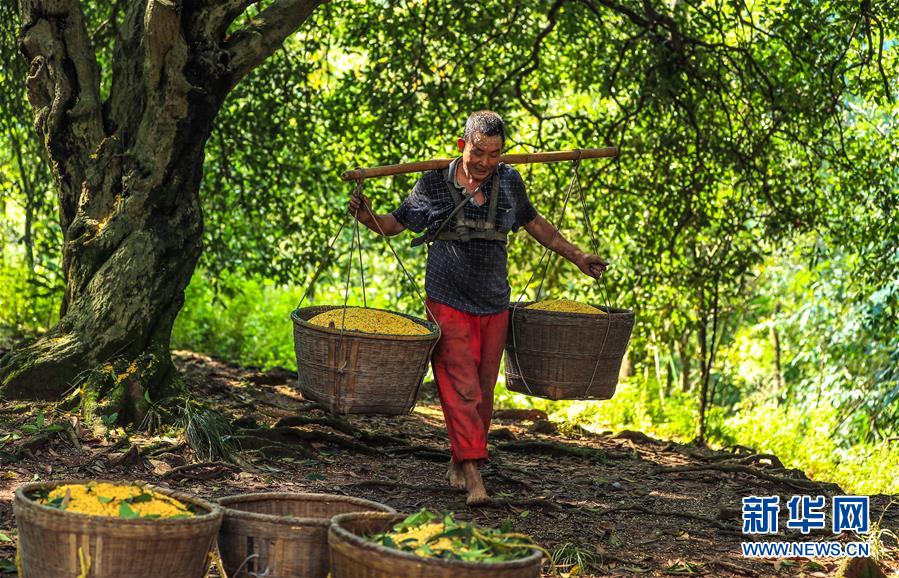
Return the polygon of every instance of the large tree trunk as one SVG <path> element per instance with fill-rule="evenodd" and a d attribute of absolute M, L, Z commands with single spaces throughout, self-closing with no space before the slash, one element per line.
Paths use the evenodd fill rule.
<path fill-rule="evenodd" d="M 66 286 L 59 324 L 41 338 L 12 351 L 0 363 L 2 394 L 14 398 L 57 398 L 72 387 L 96 382 L 107 396 L 116 388 L 123 421 L 139 420 L 141 404 L 177 394 L 179 383 L 168 350 L 173 323 L 184 301 L 184 292 L 201 253 L 203 224 L 199 194 L 204 150 L 215 116 L 229 90 L 282 43 L 320 2 L 295 0 L 277 0 L 239 32 L 226 37 L 227 26 L 253 2 L 246 0 L 124 0 L 125 17 L 116 41 L 110 98 L 100 103 L 99 67 L 76 0 L 21 0 L 21 47 L 30 65 L 26 91 L 35 115 L 35 124 L 47 147 L 58 191 L 61 225 L 64 233 L 63 264 Z"/>

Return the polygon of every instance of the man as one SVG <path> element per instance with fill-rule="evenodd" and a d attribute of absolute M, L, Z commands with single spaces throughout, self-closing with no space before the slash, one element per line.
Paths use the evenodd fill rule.
<path fill-rule="evenodd" d="M 467 503 L 473 506 L 490 500 L 478 468 L 487 458 L 487 434 L 492 416 L 494 390 L 507 333 L 510 295 L 507 273 L 506 235 L 522 227 L 543 245 L 578 266 L 583 273 L 597 278 L 606 269 L 606 263 L 596 255 L 585 253 L 565 239 L 554 226 L 536 212 L 528 198 L 522 178 L 514 168 L 498 162 L 505 142 L 505 125 L 498 114 L 487 110 L 472 113 L 457 144 L 463 156 L 454 160 L 447 170 L 431 170 L 419 179 L 412 192 L 393 213 L 374 214 L 369 200 L 361 192 L 353 193 L 348 210 L 367 228 L 390 237 L 408 228 L 416 232 L 428 231 L 429 248 L 425 283 L 428 317 L 439 325 L 443 334 L 433 353 L 432 364 L 453 455 L 447 473 L 451 486 L 468 490 Z"/>

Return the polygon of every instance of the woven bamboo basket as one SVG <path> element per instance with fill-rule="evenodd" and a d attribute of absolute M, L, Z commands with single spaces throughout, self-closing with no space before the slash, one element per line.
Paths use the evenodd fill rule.
<path fill-rule="evenodd" d="M 225 510 L 218 541 L 225 572 L 229 578 L 250 578 L 262 575 L 272 578 L 326 578 L 329 566 L 328 529 L 331 518 L 336 515 L 350 512 L 371 511 L 395 513 L 388 505 L 353 497 L 319 494 L 273 493 L 257 493 L 233 496 L 218 500 Z"/>
<path fill-rule="evenodd" d="M 420 335 L 382 335 L 340 330 L 311 324 L 308 320 L 337 306 L 316 306 L 297 309 L 290 314 L 294 324 L 294 336 L 298 373 L 298 386 L 304 397 L 322 403 L 330 412 L 338 414 L 378 414 L 397 415 L 409 413 L 414 406 L 420 386 L 426 373 L 431 354 L 440 334 L 436 324 L 400 313 L 395 313 L 425 326 L 431 333 Z"/>
<path fill-rule="evenodd" d="M 506 341 L 505 372 L 508 390 L 553 400 L 568 399 L 609 399 L 615 394 L 621 364 L 634 326 L 634 313 L 630 310 L 594 305 L 608 314 L 602 315 L 549 311 L 525 308 L 531 303 L 521 303 L 511 308 L 509 328 Z"/>
<path fill-rule="evenodd" d="M 513 561 L 492 563 L 431 559 L 387 548 L 374 543 L 362 537 L 391 529 L 393 525 L 403 520 L 406 516 L 380 513 L 353 513 L 336 516 L 332 520 L 328 536 L 331 555 L 331 578 L 539 578 L 542 554 L 536 550 L 528 557 Z"/>
<path fill-rule="evenodd" d="M 38 482 L 22 485 L 16 489 L 13 504 L 19 538 L 18 554 L 21 562 L 22 578 L 71 578 L 82 576 L 93 578 L 159 578 L 204 578 L 209 564 L 209 553 L 214 543 L 222 518 L 221 508 L 192 496 L 153 486 L 147 488 L 194 506 L 206 512 L 190 518 L 164 519 L 125 519 L 68 512 L 39 504 L 27 496 L 33 492 L 67 484 L 81 484 L 93 480 L 66 480 L 50 482 Z"/>

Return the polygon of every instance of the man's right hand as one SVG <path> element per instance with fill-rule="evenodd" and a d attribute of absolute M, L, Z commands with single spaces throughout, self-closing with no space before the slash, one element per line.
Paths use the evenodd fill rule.
<path fill-rule="evenodd" d="M 354 191 L 348 203 L 348 212 L 369 229 L 378 234 L 383 235 L 392 236 L 401 232 L 406 228 L 390 213 L 376 215 L 372 212 L 371 205 L 371 201 L 361 191 Z"/>
<path fill-rule="evenodd" d="M 371 201 L 360 191 L 354 191 L 348 203 L 348 212 L 353 215 L 360 222 L 368 226 L 373 223 L 373 218 L 371 208 Z"/>

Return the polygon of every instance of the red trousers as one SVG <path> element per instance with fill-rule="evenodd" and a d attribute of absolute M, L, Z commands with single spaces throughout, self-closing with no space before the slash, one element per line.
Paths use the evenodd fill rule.
<path fill-rule="evenodd" d="M 487 433 L 492 419 L 494 390 L 507 333 L 508 321 L 508 311 L 490 315 L 478 315 L 468 314 L 427 298 L 428 318 L 440 326 L 442 334 L 432 354 L 432 366 L 436 381 L 451 447 L 453 461 L 486 460 L 488 456 L 487 447 Z"/>

